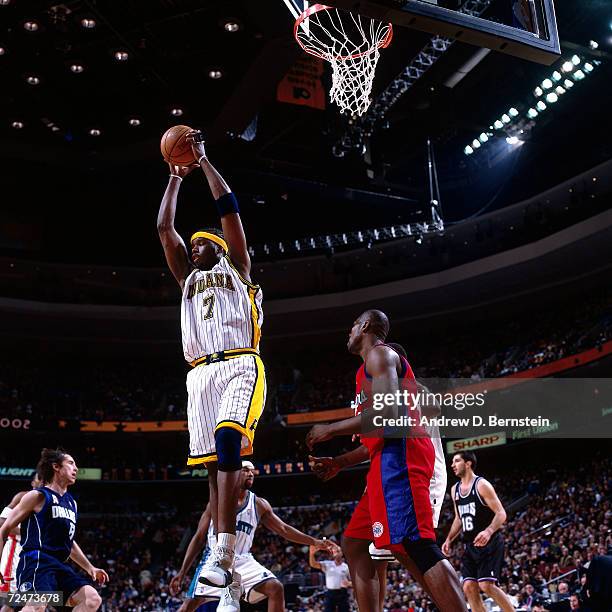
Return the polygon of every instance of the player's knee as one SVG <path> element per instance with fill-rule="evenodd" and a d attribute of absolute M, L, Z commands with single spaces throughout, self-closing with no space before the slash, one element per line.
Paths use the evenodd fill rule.
<path fill-rule="evenodd" d="M 495 589 L 494 590 L 495 585 L 493 581 L 485 580 L 487 581 L 479 581 L 478 585 L 480 589 L 483 593 L 488 594 L 492 593 Z"/>
<path fill-rule="evenodd" d="M 85 605 L 88 610 L 97 611 L 100 607 L 102 603 L 102 600 L 99 594 L 93 589 L 87 592 L 85 600 Z"/>
<path fill-rule="evenodd" d="M 218 460 L 217 466 L 219 471 L 230 472 L 240 470 L 242 465 L 240 455 L 242 435 L 239 431 L 229 427 L 219 427 L 215 433 L 215 440 L 216 452 Z"/>
<path fill-rule="evenodd" d="M 407 553 L 411 558 L 422 574 L 424 574 L 445 558 L 437 544 L 433 539 L 421 538 L 415 541 L 411 541 L 407 539 L 403 540 L 403 545 Z"/>
<path fill-rule="evenodd" d="M 284 589 L 282 583 L 277 579 L 267 581 L 268 599 L 272 600 L 276 602 L 284 602 Z"/>
<path fill-rule="evenodd" d="M 462 588 L 466 597 L 474 596 L 479 594 L 479 588 L 478 583 L 472 580 L 468 580 L 463 582 Z"/>

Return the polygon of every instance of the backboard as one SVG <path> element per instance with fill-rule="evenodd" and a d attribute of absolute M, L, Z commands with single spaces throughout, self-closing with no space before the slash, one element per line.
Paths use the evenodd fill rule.
<path fill-rule="evenodd" d="M 326 0 L 325 4 L 365 15 L 374 19 L 447 37 L 547 65 L 552 64 L 561 54 L 553 0 Z M 294 16 L 304 10 L 308 3 L 303 0 L 283 0 Z"/>

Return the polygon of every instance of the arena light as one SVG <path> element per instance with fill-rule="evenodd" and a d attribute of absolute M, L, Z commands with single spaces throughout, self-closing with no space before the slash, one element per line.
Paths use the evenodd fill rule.
<path fill-rule="evenodd" d="M 542 83 L 542 88 L 545 89 L 549 89 L 553 87 L 553 83 L 551 79 L 547 78 Z"/>
<path fill-rule="evenodd" d="M 568 73 L 566 72 L 571 72 L 574 68 L 574 64 L 570 61 L 567 61 L 563 63 L 562 67 L 562 71 Z"/>
<path fill-rule="evenodd" d="M 537 97 L 539 97 L 543 95 L 543 91 L 542 88 L 538 86 L 539 87 L 536 87 L 534 91 L 534 95 Z"/>
<path fill-rule="evenodd" d="M 509 115 L 514 118 L 515 116 L 516 118 L 519 114 L 519 112 L 515 107 L 511 107 L 508 112 Z"/>
<path fill-rule="evenodd" d="M 11 125 L 12 128 L 17 129 L 23 129 L 24 127 L 24 123 L 20 121 L 13 121 Z"/>
<path fill-rule="evenodd" d="M 222 78 L 223 74 L 221 70 L 215 69 L 211 69 L 208 73 L 209 78 L 216 80 Z"/>
<path fill-rule="evenodd" d="M 119 50 L 114 53 L 114 57 L 116 61 L 124 62 L 128 60 L 129 56 L 128 52 L 124 50 Z"/>
<path fill-rule="evenodd" d="M 541 111 L 539 112 L 546 110 L 547 106 L 546 105 L 543 101 L 538 101 L 538 102 L 536 105 L 537 110 Z"/>
<path fill-rule="evenodd" d="M 88 29 L 92 29 L 96 27 L 96 22 L 94 19 L 90 18 L 83 18 L 80 23 L 83 28 Z"/>
<path fill-rule="evenodd" d="M 26 82 L 29 84 L 34 86 L 40 84 L 40 78 L 35 75 L 31 75 L 26 78 Z"/>
<path fill-rule="evenodd" d="M 4 47 L 0 47 L 0 56 L 4 55 L 6 53 L 6 49 Z"/>
<path fill-rule="evenodd" d="M 475 149 L 477 149 L 481 147 L 481 144 L 479 140 L 475 139 L 472 142 L 472 147 Z"/>
<path fill-rule="evenodd" d="M 134 117 L 129 119 L 129 125 L 133 127 L 137 127 L 141 125 L 141 120 L 138 118 Z"/>
<path fill-rule="evenodd" d="M 489 139 L 488 135 L 484 132 L 480 134 L 479 139 L 481 143 L 486 143 Z"/>
<path fill-rule="evenodd" d="M 595 50 L 599 48 L 599 44 L 595 41 L 594 40 L 590 40 L 589 43 L 589 47 L 593 50 Z"/>
<path fill-rule="evenodd" d="M 182 108 L 176 107 L 171 109 L 170 114 L 175 117 L 179 117 L 183 115 L 184 112 Z"/>
<path fill-rule="evenodd" d="M 527 116 L 531 119 L 533 119 L 537 117 L 539 113 L 538 112 L 536 109 L 532 108 L 530 108 L 527 113 Z"/>
<path fill-rule="evenodd" d="M 585 74 L 582 70 L 576 70 L 578 71 L 574 72 L 573 77 L 576 81 L 579 81 L 584 79 L 586 75 Z"/>
<path fill-rule="evenodd" d="M 473 154 L 474 151 L 473 148 L 469 145 L 465 147 L 464 150 L 465 155 L 469 155 Z"/>
<path fill-rule="evenodd" d="M 73 73 L 78 74 L 82 73 L 84 70 L 84 69 L 83 65 L 79 64 L 72 64 L 70 68 Z"/>
<path fill-rule="evenodd" d="M 584 70 L 589 73 L 593 71 L 594 70 L 594 66 L 590 63 L 588 62 L 584 64 Z"/>
<path fill-rule="evenodd" d="M 494 124 L 495 129 L 499 129 L 498 130 L 503 128 L 503 122 L 499 120 L 496 120 L 494 123 Z"/>
<path fill-rule="evenodd" d="M 240 27 L 238 23 L 229 21 L 224 24 L 224 28 L 226 32 L 233 33 L 239 31 Z"/>
<path fill-rule="evenodd" d="M 39 24 L 35 21 L 28 21 L 24 22 L 23 26 L 25 30 L 30 32 L 34 32 L 38 31 L 39 27 Z"/>
<path fill-rule="evenodd" d="M 9 5 L 11 0 L 0 0 L 0 6 L 5 6 Z"/>
<path fill-rule="evenodd" d="M 581 61 L 581 58 L 577 55 L 573 55 L 571 59 L 572 63 L 576 66 L 580 65 Z"/>
<path fill-rule="evenodd" d="M 567 89 L 571 89 L 574 85 L 573 81 L 569 80 L 570 79 L 565 79 L 564 83 L 564 87 Z"/>
<path fill-rule="evenodd" d="M 562 95 L 567 92 L 566 91 L 562 86 L 558 86 L 555 88 L 555 92 L 559 95 Z"/>
<path fill-rule="evenodd" d="M 559 99 L 557 94 L 555 92 L 551 92 L 547 94 L 546 99 L 547 102 L 553 104 L 551 103 L 556 103 L 558 100 Z"/>
<path fill-rule="evenodd" d="M 97 128 L 93 128 L 89 130 L 89 134 L 94 137 L 97 137 L 101 135 L 101 130 Z"/>
<path fill-rule="evenodd" d="M 553 73 L 552 77 L 553 81 L 557 82 L 561 80 L 562 78 L 562 77 L 561 73 L 556 70 Z"/>
<path fill-rule="evenodd" d="M 518 137 L 514 136 L 510 136 L 506 138 L 506 142 L 511 145 L 515 145 L 519 143 L 519 141 Z"/>

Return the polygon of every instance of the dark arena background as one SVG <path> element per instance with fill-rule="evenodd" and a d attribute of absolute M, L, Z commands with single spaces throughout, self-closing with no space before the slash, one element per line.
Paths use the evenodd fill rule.
<path fill-rule="evenodd" d="M 80 513 L 75 538 L 93 565 L 107 571 L 110 580 L 98 589 L 104 612 L 178 611 L 186 594 L 170 590 L 209 496 L 206 465 L 188 466 L 186 365 L 181 344 L 180 291 L 164 259 L 155 222 L 169 174 L 158 144 L 166 129 L 180 123 L 203 131 L 207 156 L 236 193 L 251 260 L 251 279 L 262 286 L 264 319 L 260 349 L 266 369 L 267 395 L 254 440 L 255 494 L 268 500 L 282 520 L 307 534 L 339 543 L 364 486 L 368 463 L 347 468 L 326 483 L 315 474 L 307 456 L 335 456 L 359 446 L 348 434 L 307 449 L 306 437 L 312 426 L 351 417 L 359 358 L 345 348 L 352 324 L 364 310 L 382 309 L 391 321 L 388 340 L 403 344 L 417 380 L 442 380 L 453 388 L 494 382 L 501 397 L 518 380 L 591 385 L 594 393 L 571 405 L 573 428 L 563 430 L 563 415 L 549 425 L 442 433 L 448 484 L 436 535 L 442 546 L 454 519 L 452 459 L 459 449 L 477 453 L 477 473 L 491 482 L 508 515 L 501 531 L 505 556 L 498 582 L 516 611 L 612 611 L 612 392 L 612 3 L 607 0 L 554 0 L 515 0 L 329 2 L 342 10 L 393 22 L 393 41 L 380 51 L 368 107 L 362 115 L 343 113 L 328 95 L 333 79 L 328 61 L 305 54 L 294 38 L 293 25 L 305 3 L 288 0 L 0 0 L 0 508 L 28 489 L 43 448 L 65 447 L 80 468 L 73 492 Z M 299 612 L 333 611 L 323 572 L 309 566 L 309 546 L 288 541 L 260 524 L 251 549 L 256 560 L 276 575 L 284 590 L 284 609 Z M 181 182 L 175 226 L 187 244 L 195 229 L 221 225 L 211 193 L 198 168 Z M 394 561 L 388 565 L 384 611 L 430 612 L 439 609 L 407 570 Z M 547 407 L 508 398 L 503 416 L 541 416 Z M 457 538 L 448 558 L 461 579 L 465 545 Z M 344 610 L 378 611 L 357 606 L 354 578 Z M 242 601 L 241 610 L 273 610 L 266 600 L 255 605 Z M 497 611 L 501 605 L 483 591 L 483 609 Z M 197 560 L 186 575 L 186 590 Z"/>

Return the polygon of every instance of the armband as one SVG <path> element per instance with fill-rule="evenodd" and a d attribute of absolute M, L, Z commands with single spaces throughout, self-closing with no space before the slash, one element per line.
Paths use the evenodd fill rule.
<path fill-rule="evenodd" d="M 233 213 L 239 213 L 239 209 L 237 200 L 235 196 L 231 191 L 221 196 L 215 203 L 220 217 Z"/>

